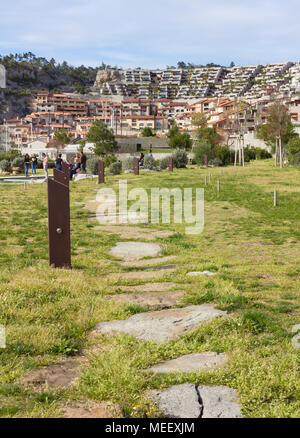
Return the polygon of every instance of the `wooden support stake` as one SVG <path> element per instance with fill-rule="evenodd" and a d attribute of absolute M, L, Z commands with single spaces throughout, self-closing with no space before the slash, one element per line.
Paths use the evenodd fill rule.
<path fill-rule="evenodd" d="M 105 182 L 104 167 L 104 161 L 100 159 L 99 158 L 98 165 L 98 184 L 103 184 Z"/>

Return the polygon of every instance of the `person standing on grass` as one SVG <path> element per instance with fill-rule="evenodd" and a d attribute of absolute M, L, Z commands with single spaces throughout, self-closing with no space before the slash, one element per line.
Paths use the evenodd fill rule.
<path fill-rule="evenodd" d="M 37 158 L 35 154 L 33 154 L 31 158 L 31 176 L 36 175 L 36 171 L 37 163 L 38 162 Z"/>
<path fill-rule="evenodd" d="M 84 154 L 82 150 L 80 153 L 80 167 L 82 172 L 85 173 L 86 173 L 86 163 L 87 159 L 85 154 Z"/>
<path fill-rule="evenodd" d="M 45 177 L 47 180 L 48 176 L 48 164 L 49 160 L 47 154 L 43 153 L 42 155 L 43 159 L 43 168 L 45 173 Z"/>
<path fill-rule="evenodd" d="M 75 156 L 73 169 L 73 173 L 75 176 L 78 170 L 79 168 L 80 170 L 81 161 L 80 157 L 78 153 L 76 153 Z"/>
<path fill-rule="evenodd" d="M 30 158 L 28 154 L 26 152 L 24 159 L 25 175 L 25 177 L 28 177 L 28 173 L 30 164 Z"/>
<path fill-rule="evenodd" d="M 62 154 L 58 154 L 58 157 L 56 159 L 56 169 L 60 171 L 62 171 L 62 164 L 63 160 L 62 159 Z"/>

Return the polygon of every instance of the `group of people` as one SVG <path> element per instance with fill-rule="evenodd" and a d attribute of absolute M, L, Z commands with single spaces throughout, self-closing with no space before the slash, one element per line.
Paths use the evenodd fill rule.
<path fill-rule="evenodd" d="M 25 172 L 25 176 L 28 177 L 30 166 L 31 168 L 31 175 L 36 175 L 36 171 L 38 160 L 36 154 L 33 154 L 30 158 L 29 154 L 26 154 L 24 158 L 24 164 Z"/>
<path fill-rule="evenodd" d="M 86 173 L 86 163 L 87 159 L 85 154 L 82 152 L 75 154 L 74 163 L 73 164 L 67 160 L 65 161 L 69 167 L 69 175 L 71 181 L 74 175 L 79 172 Z M 29 154 L 25 154 L 24 160 L 25 176 L 28 177 L 30 165 L 31 167 L 31 175 L 36 175 L 36 171 L 38 160 L 37 156 L 34 153 L 30 158 Z M 42 157 L 42 162 L 46 180 L 48 176 L 49 159 L 47 154 L 43 152 Z M 63 161 L 61 152 L 59 153 L 55 161 L 55 165 L 56 169 L 62 171 L 62 165 Z"/>

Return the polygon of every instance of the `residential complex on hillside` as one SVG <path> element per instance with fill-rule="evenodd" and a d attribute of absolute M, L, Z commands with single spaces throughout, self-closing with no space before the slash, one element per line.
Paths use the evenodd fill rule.
<path fill-rule="evenodd" d="M 202 113 L 206 115 L 208 126 L 216 128 L 224 144 L 229 144 L 238 136 L 242 134 L 244 139 L 252 144 L 259 144 L 256 134 L 256 127 L 266 120 L 266 111 L 275 99 L 280 99 L 289 109 L 291 119 L 297 129 L 300 122 L 300 63 L 278 63 L 265 66 L 258 65 L 226 68 L 220 67 L 208 67 L 189 69 L 144 70 L 140 69 L 122 71 L 116 70 L 99 70 L 97 76 L 93 93 L 89 95 L 54 93 L 44 90 L 39 91 L 31 101 L 28 114 L 22 118 L 15 118 L 5 121 L 0 127 L 0 149 L 6 150 L 12 147 L 18 148 L 23 152 L 30 149 L 33 142 L 40 142 L 46 146 L 52 142 L 56 131 L 65 130 L 75 145 L 85 139 L 89 129 L 95 120 L 99 120 L 114 130 L 115 136 L 140 136 L 143 128 L 150 127 L 158 137 L 165 137 L 171 122 L 175 121 L 181 130 L 193 131 L 192 120 L 195 114 Z"/>
<path fill-rule="evenodd" d="M 287 62 L 271 64 L 265 66 L 261 65 L 226 67 L 202 67 L 181 69 L 171 68 L 160 70 L 131 69 L 127 70 L 99 70 L 94 85 L 94 90 L 104 95 L 120 95 L 126 97 L 131 96 L 158 99 L 162 98 L 181 99 L 187 100 L 205 97 L 225 97 L 234 98 L 242 96 L 247 100 L 253 100 L 264 96 L 270 87 L 282 92 L 294 92 L 300 85 L 299 79 L 300 63 Z"/>

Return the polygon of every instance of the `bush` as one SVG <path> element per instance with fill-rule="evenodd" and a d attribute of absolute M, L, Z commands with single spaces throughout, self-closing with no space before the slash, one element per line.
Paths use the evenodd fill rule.
<path fill-rule="evenodd" d="M 165 169 L 168 168 L 169 164 L 169 157 L 166 157 L 162 158 L 159 162 L 159 166 L 161 169 Z"/>
<path fill-rule="evenodd" d="M 143 166 L 145 169 L 153 170 L 156 169 L 156 161 L 153 157 L 153 156 L 148 155 L 144 157 L 144 161 Z"/>
<path fill-rule="evenodd" d="M 51 169 L 55 168 L 56 166 L 55 160 L 53 160 L 49 159 L 48 162 L 48 168 Z"/>
<path fill-rule="evenodd" d="M 99 174 L 98 173 L 98 158 L 89 158 L 86 163 L 86 167 L 88 171 L 88 173 L 95 175 Z"/>
<path fill-rule="evenodd" d="M 6 152 L 1 152 L 0 155 L 0 161 L 5 160 L 9 160 L 7 161 L 12 162 L 16 157 L 20 157 L 21 155 L 19 151 L 15 149 L 11 149 Z"/>
<path fill-rule="evenodd" d="M 8 160 L 3 160 L 1 161 L 0 162 L 0 167 L 1 171 L 5 172 L 9 172 L 10 168 L 10 164 Z"/>
<path fill-rule="evenodd" d="M 185 168 L 188 162 L 188 157 L 186 152 L 178 149 L 172 155 L 173 160 L 173 164 L 175 168 Z"/>
<path fill-rule="evenodd" d="M 21 156 L 19 156 L 15 158 L 14 159 L 12 162 L 11 168 L 18 167 L 21 169 L 24 169 L 24 158 Z"/>
<path fill-rule="evenodd" d="M 199 141 L 196 146 L 194 150 L 194 159 L 197 165 L 203 165 L 204 163 L 204 156 L 206 155 L 208 156 L 208 160 L 213 158 L 212 156 L 212 152 L 211 145 L 208 143 L 204 141 Z"/>
<path fill-rule="evenodd" d="M 114 175 L 118 175 L 121 174 L 122 170 L 122 163 L 120 162 L 114 162 L 110 164 L 109 169 L 109 173 Z"/>
<path fill-rule="evenodd" d="M 109 168 L 111 164 L 117 162 L 117 159 L 115 155 L 106 155 L 104 158 L 104 166 Z"/>
<path fill-rule="evenodd" d="M 291 160 L 291 164 L 294 165 L 295 165 L 299 166 L 300 164 L 300 152 L 299 152 L 295 154 Z"/>
<path fill-rule="evenodd" d="M 272 154 L 270 154 L 267 150 L 262 148 L 257 147 L 253 149 L 255 150 L 255 158 L 258 159 L 267 159 L 272 158 Z"/>
<path fill-rule="evenodd" d="M 228 165 L 230 162 L 230 150 L 229 146 L 227 146 L 215 145 L 212 149 L 212 159 L 218 159 L 221 161 L 222 165 Z"/>
<path fill-rule="evenodd" d="M 129 157 L 125 159 L 122 162 L 122 167 L 123 171 L 128 170 L 132 170 L 133 172 L 133 157 Z"/>
<path fill-rule="evenodd" d="M 221 159 L 217 157 L 214 158 L 208 162 L 208 165 L 218 167 L 223 165 L 223 163 Z"/>

